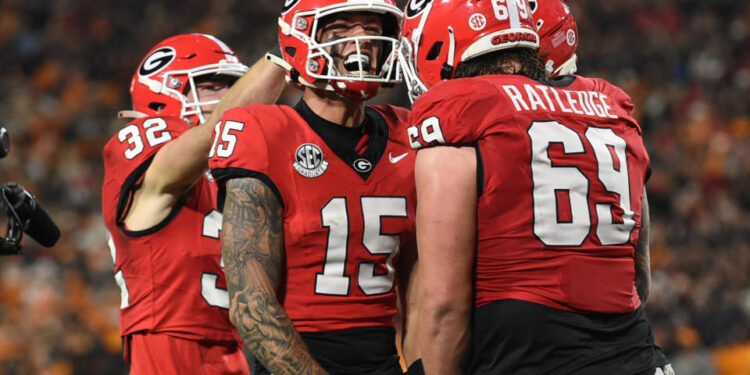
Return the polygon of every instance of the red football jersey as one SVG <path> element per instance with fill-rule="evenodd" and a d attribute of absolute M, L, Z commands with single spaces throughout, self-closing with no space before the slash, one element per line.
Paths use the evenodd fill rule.
<path fill-rule="evenodd" d="M 158 225 L 148 230 L 129 231 L 122 222 L 129 205 L 134 186 L 139 183 L 156 152 L 166 143 L 182 134 L 189 127 L 183 120 L 176 118 L 154 118 L 137 119 L 123 128 L 105 146 L 103 154 L 105 172 L 102 200 L 103 215 L 110 237 L 109 243 L 114 261 L 115 278 L 122 291 L 121 312 L 121 332 L 123 336 L 137 332 L 164 333 L 187 339 L 200 340 L 233 341 L 240 339 L 228 317 L 228 297 L 224 272 L 221 263 L 220 239 L 221 215 L 216 208 L 217 185 L 206 176 L 199 180 L 186 197 L 175 206 L 171 214 Z"/>
<path fill-rule="evenodd" d="M 404 134 L 408 111 L 390 106 L 379 106 L 368 109 L 370 115 L 380 119 L 381 126 L 369 139 L 366 146 L 380 160 L 368 160 L 354 155 L 349 163 L 339 157 L 294 108 L 287 106 L 254 105 L 227 111 L 222 120 L 209 163 L 212 173 L 220 182 L 231 177 L 258 177 L 274 189 L 283 206 L 285 264 L 278 293 L 281 303 L 299 331 L 306 332 L 328 331 L 371 326 L 390 326 L 397 311 L 393 262 L 398 252 L 413 234 L 416 202 L 413 172 L 415 152 L 411 150 Z"/>
<path fill-rule="evenodd" d="M 478 147 L 480 188 L 477 211 L 478 219 L 475 303 L 477 307 L 502 299 L 519 299 L 565 310 L 615 313 L 632 311 L 641 305 L 634 284 L 634 252 L 641 225 L 641 197 L 648 171 L 649 159 L 642 141 L 641 129 L 633 117 L 631 99 L 620 89 L 603 80 L 573 77 L 545 84 L 517 75 L 491 75 L 443 82 L 437 85 L 415 103 L 410 120 L 409 137 L 413 148 L 439 144 L 474 144 Z"/>

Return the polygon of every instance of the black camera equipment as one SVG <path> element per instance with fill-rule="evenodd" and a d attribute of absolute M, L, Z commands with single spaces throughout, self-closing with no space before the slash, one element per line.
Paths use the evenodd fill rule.
<path fill-rule="evenodd" d="M 60 236 L 60 231 L 48 214 L 39 204 L 33 195 L 19 184 L 15 182 L 9 182 L 0 186 L 0 211 L 4 212 L 8 219 L 7 229 L 5 237 L 0 237 L 0 255 L 21 254 L 23 249 L 21 243 L 24 232 L 34 239 L 42 246 L 51 247 L 56 243 Z M 0 127 L 0 158 L 6 157 L 10 149 L 10 142 L 8 133 L 4 127 Z"/>

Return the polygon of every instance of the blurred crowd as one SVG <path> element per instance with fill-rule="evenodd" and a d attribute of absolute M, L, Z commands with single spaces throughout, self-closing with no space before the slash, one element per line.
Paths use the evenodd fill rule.
<path fill-rule="evenodd" d="M 124 123 L 116 118 L 116 111 L 129 108 L 128 84 L 138 62 L 153 45 L 172 34 L 200 31 L 221 37 L 249 65 L 275 43 L 280 0 L 226 1 L 171 0 L 149 1 L 3 0 L 0 4 L 0 124 L 8 129 L 12 143 L 10 155 L 0 161 L 0 182 L 17 181 L 34 193 L 61 229 L 62 237 L 54 249 L 43 248 L 27 237 L 23 256 L 0 256 L 0 374 L 120 374 L 128 371 L 120 356 L 119 319 L 119 291 L 112 275 L 112 260 L 101 215 L 100 194 L 103 175 L 101 152 L 106 142 Z M 657 340 L 672 361 L 678 374 L 750 374 L 750 93 L 750 6 L 744 0 L 621 0 L 615 1 L 569 0 L 580 31 L 579 72 L 586 76 L 603 77 L 624 88 L 633 98 L 652 160 L 652 173 L 647 186 L 651 210 L 652 292 L 646 308 Z M 403 89 L 396 88 L 377 99 L 407 106 Z M 299 94 L 290 88 L 281 100 L 293 104 Z"/>

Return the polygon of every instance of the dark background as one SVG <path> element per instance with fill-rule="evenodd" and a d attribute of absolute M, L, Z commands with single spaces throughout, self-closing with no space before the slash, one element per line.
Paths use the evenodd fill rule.
<path fill-rule="evenodd" d="M 103 171 L 100 153 L 105 143 L 124 123 L 115 117 L 117 110 L 129 108 L 128 84 L 138 62 L 153 45 L 172 34 L 201 31 L 216 35 L 233 47 L 248 66 L 275 42 L 279 0 L 226 1 L 171 0 L 165 1 L 0 0 L 0 123 L 11 132 L 12 153 L 0 162 L 0 182 L 17 181 L 35 193 L 62 229 L 62 237 L 55 249 L 42 249 L 27 237 L 25 255 L 0 258 L 0 374 L 118 374 L 124 372 L 118 326 L 119 292 L 112 275 L 112 263 L 100 210 L 100 194 Z M 583 75 L 605 78 L 624 88 L 633 98 L 652 159 L 653 174 L 647 186 L 651 205 L 653 284 L 647 310 L 657 339 L 681 374 L 750 374 L 750 68 L 750 11 L 746 0 L 620 0 L 616 1 L 570 0 L 580 30 L 579 69 Z M 394 89 L 377 99 L 406 105 L 402 89 Z M 283 100 L 292 103 L 299 94 L 289 88 Z"/>

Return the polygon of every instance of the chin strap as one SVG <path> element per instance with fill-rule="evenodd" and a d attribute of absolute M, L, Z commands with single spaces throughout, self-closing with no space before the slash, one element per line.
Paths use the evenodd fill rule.
<path fill-rule="evenodd" d="M 577 72 L 577 56 L 575 53 L 571 58 L 564 63 L 559 66 L 556 72 L 553 72 L 553 74 L 558 75 L 571 75 Z"/>
<path fill-rule="evenodd" d="M 148 115 L 144 113 L 138 111 L 132 110 L 124 110 L 118 112 L 117 117 L 119 119 L 126 119 L 130 118 L 135 119 L 146 117 L 148 117 Z"/>
<path fill-rule="evenodd" d="M 564 63 L 559 66 L 555 71 L 554 66 L 554 60 L 548 60 L 545 65 L 546 74 L 548 78 L 553 78 L 559 76 L 576 74 L 577 70 L 577 55 L 575 54 Z"/>
<path fill-rule="evenodd" d="M 270 61 L 283 69 L 287 71 L 291 71 L 293 67 L 282 58 L 270 52 L 269 52 L 265 54 L 265 59 Z"/>

